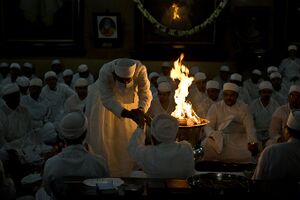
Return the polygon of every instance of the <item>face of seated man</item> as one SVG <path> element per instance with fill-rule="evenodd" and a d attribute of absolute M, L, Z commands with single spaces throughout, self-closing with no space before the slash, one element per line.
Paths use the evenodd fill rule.
<path fill-rule="evenodd" d="M 233 106 L 236 102 L 238 97 L 238 93 L 230 90 L 224 90 L 223 95 L 223 99 L 226 105 L 231 106 Z"/>

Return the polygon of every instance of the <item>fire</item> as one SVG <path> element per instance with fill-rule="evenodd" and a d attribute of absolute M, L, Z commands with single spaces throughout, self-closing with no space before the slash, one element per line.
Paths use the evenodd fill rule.
<path fill-rule="evenodd" d="M 178 10 L 179 12 L 179 8 L 177 4 L 173 3 L 172 5 L 173 15 L 173 20 L 181 19 L 180 18 L 180 17 L 178 13 L 179 13 Z"/>
<path fill-rule="evenodd" d="M 188 126 L 201 123 L 201 119 L 200 119 L 192 108 L 192 105 L 188 102 L 186 102 L 186 97 L 187 97 L 189 93 L 188 89 L 189 87 L 192 83 L 194 79 L 193 77 L 189 77 L 189 70 L 186 66 L 181 63 L 184 57 L 184 54 L 181 54 L 179 58 L 174 62 L 174 67 L 171 71 L 170 76 L 173 80 L 177 79 L 180 81 L 177 89 L 176 89 L 174 97 L 176 105 L 175 111 L 172 112 L 171 115 L 178 119 L 185 119 L 187 120 L 187 124 Z"/>

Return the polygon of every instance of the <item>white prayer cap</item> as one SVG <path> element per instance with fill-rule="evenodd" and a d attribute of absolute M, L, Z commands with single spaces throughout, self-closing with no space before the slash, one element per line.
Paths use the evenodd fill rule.
<path fill-rule="evenodd" d="M 278 78 L 282 78 L 282 75 L 278 72 L 272 72 L 270 75 L 270 79 Z"/>
<path fill-rule="evenodd" d="M 300 93 L 300 85 L 291 85 L 289 90 L 289 94 L 292 92 L 296 92 Z"/>
<path fill-rule="evenodd" d="M 26 62 L 22 65 L 25 67 L 29 68 L 33 68 L 33 67 L 32 63 Z"/>
<path fill-rule="evenodd" d="M 168 78 L 167 80 L 166 76 L 160 76 L 157 80 L 157 84 L 160 84 L 162 82 L 168 82 Z"/>
<path fill-rule="evenodd" d="M 252 74 L 255 74 L 261 76 L 262 74 L 262 72 L 260 70 L 256 69 L 255 68 L 252 72 Z"/>
<path fill-rule="evenodd" d="M 44 78 L 45 80 L 50 77 L 54 77 L 57 78 L 57 76 L 55 72 L 53 71 L 49 71 L 44 74 Z"/>
<path fill-rule="evenodd" d="M 83 87 L 88 86 L 88 81 L 84 78 L 80 78 L 76 80 L 74 87 Z"/>
<path fill-rule="evenodd" d="M 114 67 L 114 72 L 115 70 L 116 75 L 122 78 L 131 78 L 133 75 L 135 71 L 136 65 L 134 60 L 126 58 L 122 58 L 118 60 Z"/>
<path fill-rule="evenodd" d="M 80 111 L 74 111 L 65 115 L 62 120 L 60 124 L 60 127 L 62 131 L 62 136 L 67 139 L 76 139 L 80 137 L 87 129 L 88 123 L 86 116 Z"/>
<path fill-rule="evenodd" d="M 70 69 L 65 69 L 63 73 L 63 76 L 69 76 L 73 75 L 73 71 Z"/>
<path fill-rule="evenodd" d="M 163 92 L 170 92 L 171 90 L 171 86 L 169 82 L 161 82 L 158 86 L 158 91 Z"/>
<path fill-rule="evenodd" d="M 156 139 L 160 142 L 167 143 L 175 141 L 175 140 L 177 133 L 179 124 L 176 118 L 175 118 L 168 114 L 163 113 L 158 115 L 152 120 L 151 125 L 151 133 L 154 137 Z"/>
<path fill-rule="evenodd" d="M 192 76 L 196 76 L 194 75 L 198 72 L 200 72 L 200 67 L 198 66 L 194 66 L 190 68 L 192 69 L 189 70 L 189 74 Z"/>
<path fill-rule="evenodd" d="M 19 92 L 19 86 L 18 88 L 17 84 L 13 83 L 9 83 L 5 85 L 4 85 L 2 89 L 2 94 L 3 96 L 11 94 L 17 92 Z"/>
<path fill-rule="evenodd" d="M 11 63 L 10 65 L 10 69 L 13 68 L 21 69 L 21 68 L 20 64 L 16 63 Z"/>
<path fill-rule="evenodd" d="M 297 51 L 297 46 L 295 45 L 289 45 L 288 47 L 288 51 L 293 50 Z"/>
<path fill-rule="evenodd" d="M 278 72 L 278 68 L 274 66 L 269 66 L 267 69 L 267 73 L 269 74 L 273 72 Z"/>
<path fill-rule="evenodd" d="M 273 90 L 273 86 L 272 86 L 271 82 L 267 81 L 262 81 L 259 85 L 259 90 L 260 90 L 266 89 Z"/>
<path fill-rule="evenodd" d="M 8 63 L 4 62 L 3 61 L 0 65 L 0 68 L 6 68 L 10 65 Z"/>
<path fill-rule="evenodd" d="M 230 80 L 239 81 L 241 82 L 242 80 L 242 75 L 241 75 L 237 73 L 233 73 L 230 77 Z"/>
<path fill-rule="evenodd" d="M 216 89 L 220 89 L 219 82 L 218 82 L 214 80 L 209 80 L 206 84 L 206 89 L 212 88 Z"/>
<path fill-rule="evenodd" d="M 194 77 L 194 81 L 197 81 L 206 80 L 206 78 L 207 78 L 205 73 L 201 72 L 197 72 Z"/>
<path fill-rule="evenodd" d="M 296 110 L 294 110 L 290 112 L 287 122 L 287 126 L 292 129 L 300 131 L 300 110 L 298 109 Z"/>
<path fill-rule="evenodd" d="M 88 66 L 86 64 L 82 64 L 78 66 L 78 72 L 84 72 L 88 71 Z"/>
<path fill-rule="evenodd" d="M 30 85 L 30 81 L 29 78 L 28 78 L 24 76 L 19 76 L 16 80 L 16 82 L 19 86 L 24 87 L 28 87 Z"/>
<path fill-rule="evenodd" d="M 155 72 L 151 72 L 149 75 L 148 79 L 149 77 L 149 81 L 150 80 L 155 77 L 160 77 L 159 73 Z"/>
<path fill-rule="evenodd" d="M 239 86 L 233 83 L 225 83 L 223 86 L 223 91 L 228 90 L 230 90 L 238 93 L 239 91 Z"/>
<path fill-rule="evenodd" d="M 60 64 L 61 64 L 61 61 L 58 59 L 54 59 L 53 61 L 52 59 L 51 65 Z"/>
<path fill-rule="evenodd" d="M 225 65 L 223 65 L 220 67 L 220 71 L 229 72 L 230 70 L 229 66 Z"/>
<path fill-rule="evenodd" d="M 161 67 L 169 67 L 167 68 L 172 67 L 170 62 L 166 61 L 164 61 L 163 63 L 162 61 Z"/>
<path fill-rule="evenodd" d="M 43 83 L 43 81 L 39 78 L 32 78 L 30 81 L 30 86 L 38 86 L 42 87 Z"/>

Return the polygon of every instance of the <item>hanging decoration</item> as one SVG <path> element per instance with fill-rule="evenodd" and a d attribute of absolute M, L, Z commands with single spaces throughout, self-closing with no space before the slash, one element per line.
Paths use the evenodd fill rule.
<path fill-rule="evenodd" d="M 169 35 L 179 37 L 191 35 L 195 34 L 199 32 L 204 29 L 213 22 L 215 21 L 215 20 L 223 10 L 228 2 L 228 0 L 221 0 L 221 1 L 212 13 L 203 23 L 199 24 L 188 30 L 183 30 L 170 28 L 162 24 L 149 13 L 140 0 L 133 0 L 137 5 L 137 7 L 139 10 L 148 21 L 156 28 L 160 31 Z"/>

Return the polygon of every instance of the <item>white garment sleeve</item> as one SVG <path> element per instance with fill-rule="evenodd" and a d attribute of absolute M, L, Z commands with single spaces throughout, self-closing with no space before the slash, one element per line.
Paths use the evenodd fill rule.
<path fill-rule="evenodd" d="M 142 65 L 141 66 L 137 76 L 138 88 L 139 104 L 139 108 L 140 108 L 145 112 L 147 112 L 150 106 L 152 99 L 152 94 L 150 88 L 150 83 L 147 74 L 146 66 Z"/>
<path fill-rule="evenodd" d="M 249 109 L 247 105 L 246 108 L 244 112 L 243 123 L 245 127 L 247 135 L 248 142 L 250 143 L 255 142 L 255 143 L 257 142 L 256 131 L 254 124 L 253 118 Z"/>
<path fill-rule="evenodd" d="M 144 153 L 143 153 L 146 148 L 145 144 L 145 134 L 143 129 L 139 128 L 137 128 L 131 137 L 128 144 L 128 151 L 130 155 L 133 159 L 139 163 L 144 163 L 140 161 L 142 161 L 144 156 Z"/>

